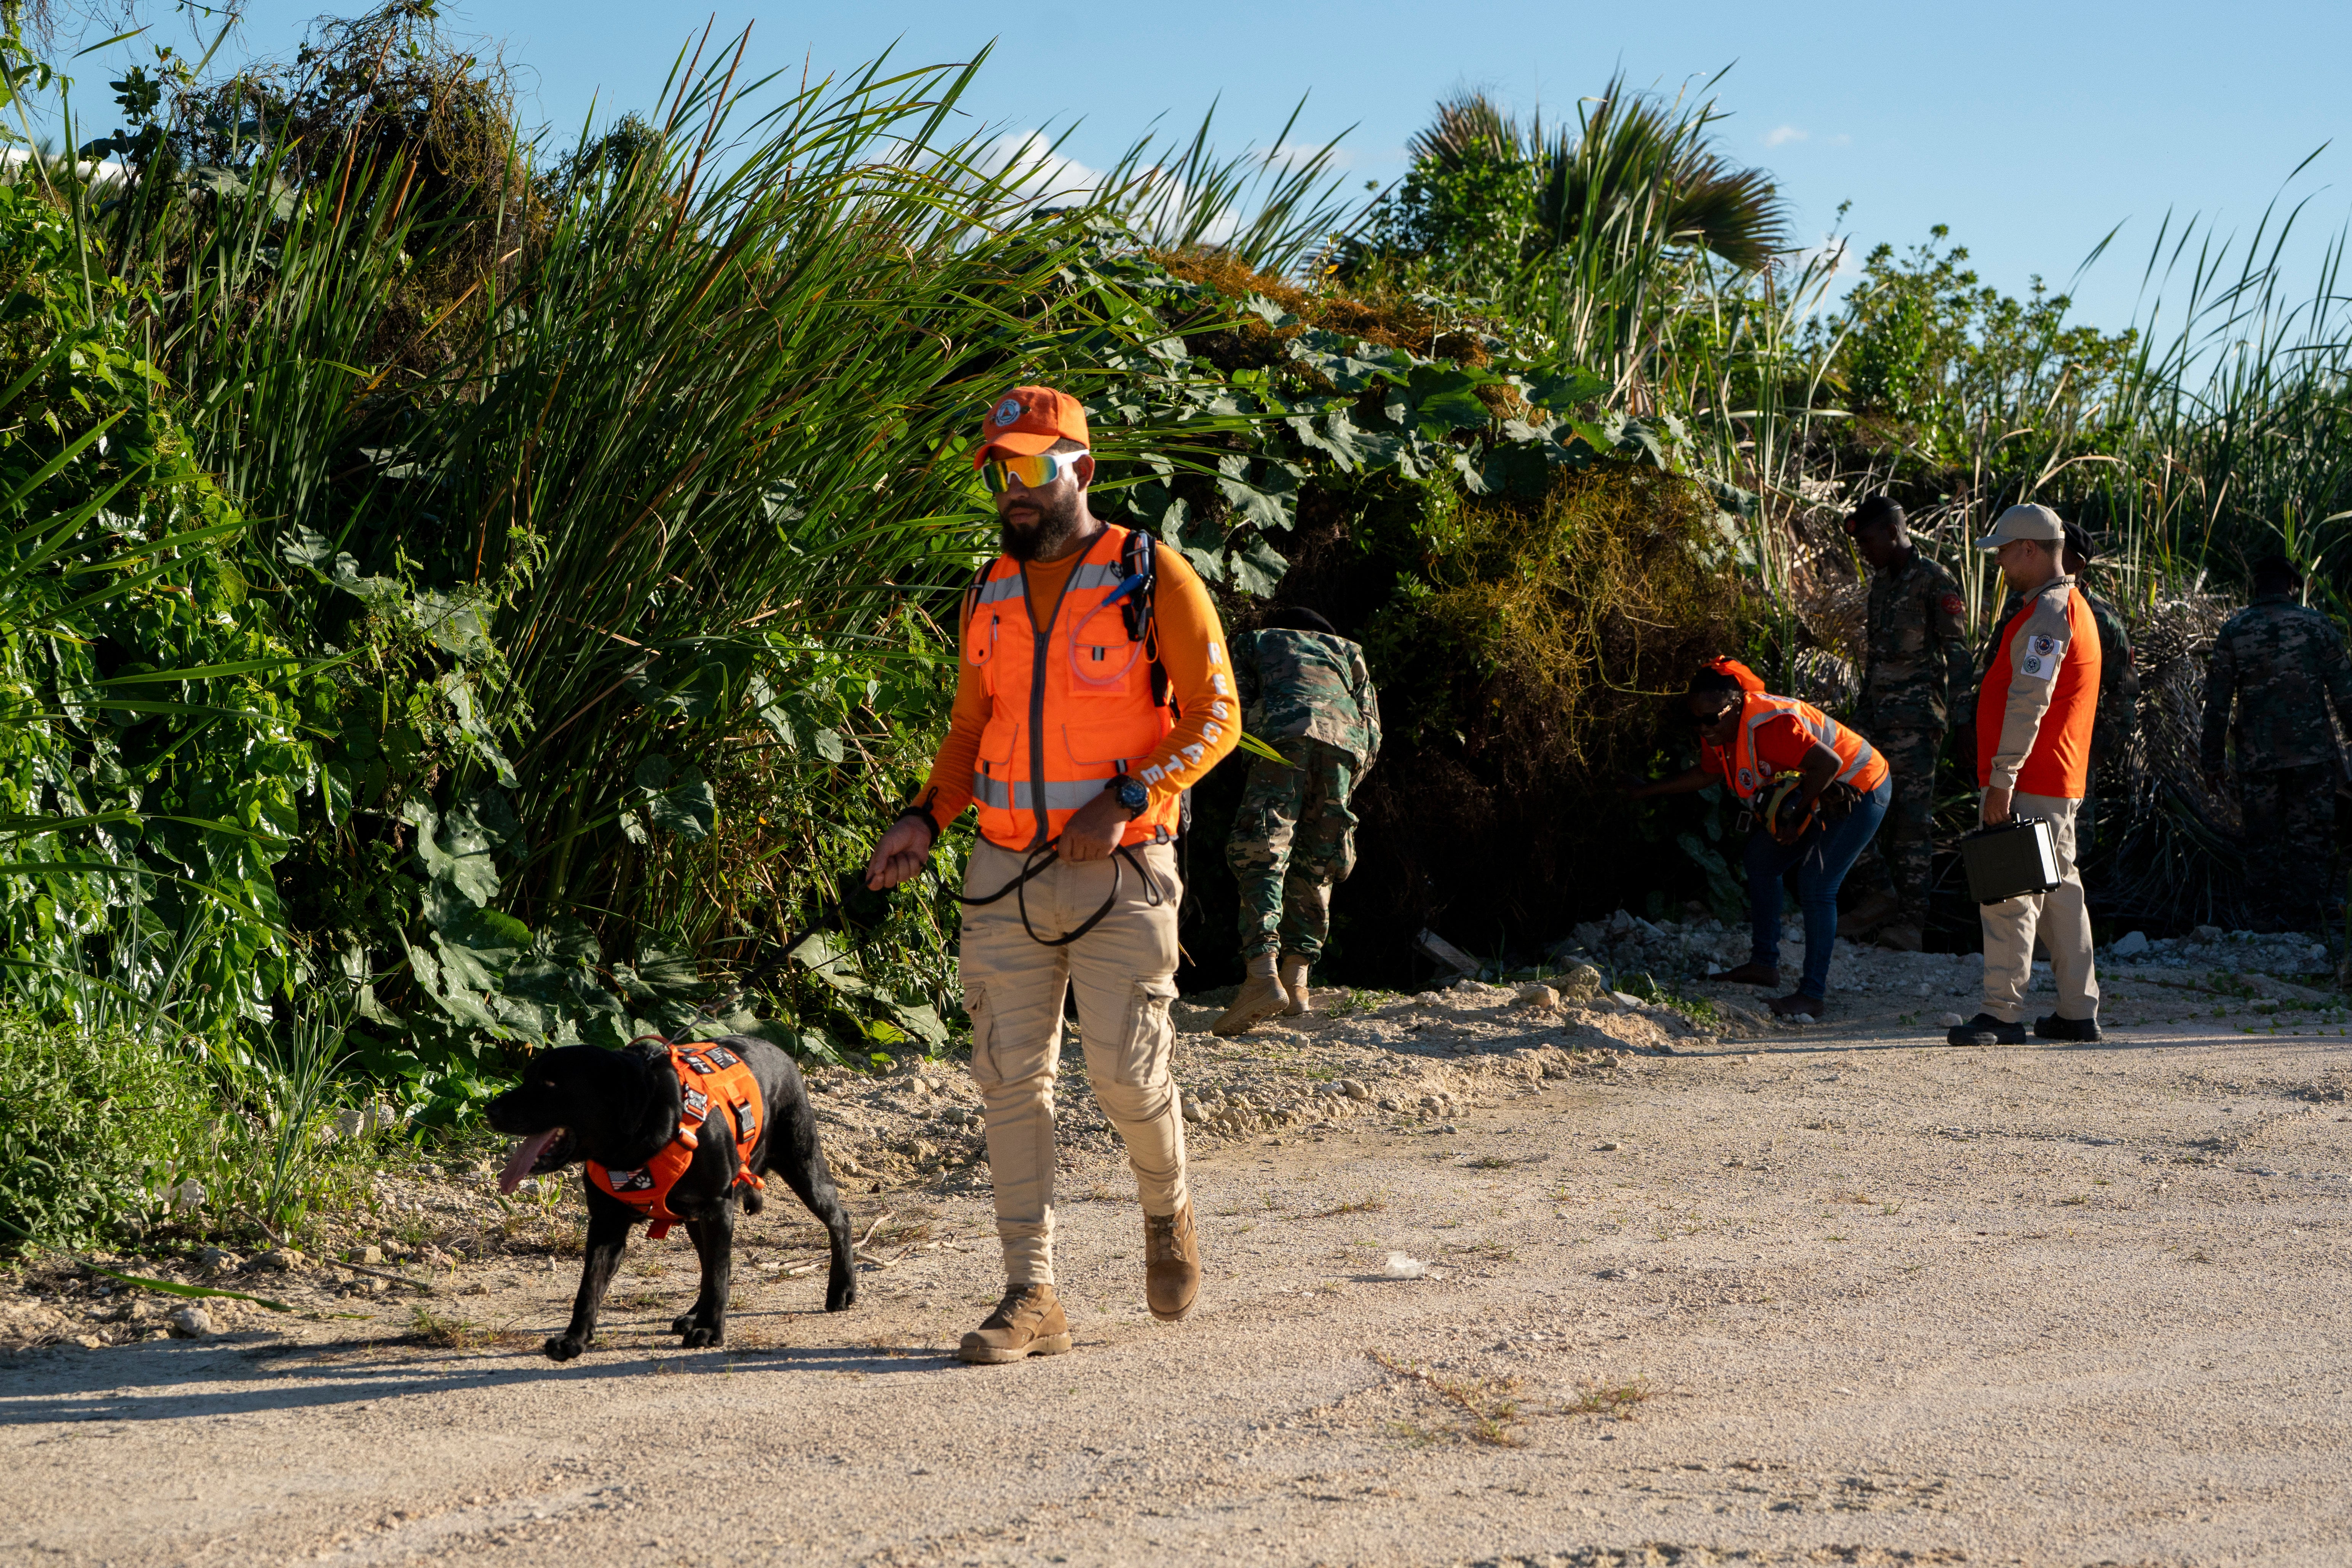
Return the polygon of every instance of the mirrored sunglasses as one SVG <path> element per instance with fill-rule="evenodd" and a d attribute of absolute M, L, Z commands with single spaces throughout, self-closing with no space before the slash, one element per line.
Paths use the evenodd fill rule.
<path fill-rule="evenodd" d="M 1052 484 L 1065 473 L 1075 473 L 1076 464 L 1090 454 L 1082 451 L 1075 453 L 1055 453 L 993 458 L 982 463 L 980 473 L 990 494 L 1003 494 L 1015 479 L 1024 488 L 1034 489 Z"/>

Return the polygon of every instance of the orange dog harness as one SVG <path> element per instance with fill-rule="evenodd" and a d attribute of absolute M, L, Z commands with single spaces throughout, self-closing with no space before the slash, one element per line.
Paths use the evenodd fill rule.
<path fill-rule="evenodd" d="M 719 1045 L 698 1042 L 674 1046 L 664 1040 L 680 1081 L 682 1110 L 677 1133 L 639 1170 L 614 1170 L 592 1161 L 586 1163 L 587 1175 L 596 1187 L 649 1218 L 648 1239 L 662 1239 L 681 1218 L 667 1207 L 667 1198 L 690 1165 L 698 1146 L 698 1131 L 713 1103 L 725 1106 L 733 1123 L 740 1164 L 736 1184 L 764 1189 L 764 1181 L 751 1170 L 751 1154 L 761 1131 L 763 1099 L 755 1076 L 734 1052 Z"/>

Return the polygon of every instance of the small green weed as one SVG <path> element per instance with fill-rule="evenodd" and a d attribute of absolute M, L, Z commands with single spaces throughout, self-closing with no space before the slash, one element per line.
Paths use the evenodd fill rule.
<path fill-rule="evenodd" d="M 1467 1419 L 1457 1434 L 1479 1445 L 1504 1447 L 1523 1447 L 1525 1440 L 1513 1430 L 1525 1422 L 1515 1396 L 1520 1379 L 1465 1379 L 1443 1376 L 1376 1351 L 1370 1357 L 1382 1368 L 1422 1387 L 1463 1414 Z M 1418 1441 L 1431 1441 L 1438 1435 L 1412 1426 L 1410 1433 Z M 1397 1424 L 1401 1435 L 1408 1434 L 1408 1423 Z"/>

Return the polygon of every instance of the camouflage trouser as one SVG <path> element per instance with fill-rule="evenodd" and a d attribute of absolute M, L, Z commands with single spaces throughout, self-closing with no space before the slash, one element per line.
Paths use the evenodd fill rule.
<path fill-rule="evenodd" d="M 1927 919 L 1932 860 L 1936 771 L 1946 734 L 1941 730 L 1864 731 L 1865 737 L 1889 764 L 1894 795 L 1877 838 L 1857 864 L 1855 874 L 1887 885 L 1900 902 L 1900 920 L 1924 928 Z"/>
<path fill-rule="evenodd" d="M 2238 780 L 2246 856 L 2248 900 L 2262 916 L 2288 929 L 2311 930 L 2323 923 L 2323 907 L 2337 889 L 2333 868 L 2336 768 L 2324 763 L 2240 773 Z"/>
<path fill-rule="evenodd" d="M 1358 819 L 1347 807 L 1357 779 L 1351 754 L 1321 742 L 1297 737 L 1272 743 L 1294 765 L 1285 766 L 1261 757 L 1254 759 L 1226 852 L 1240 891 L 1239 944 L 1244 959 L 1276 952 L 1318 960 L 1328 934 L 1330 889 L 1348 876 L 1355 861 L 1353 830 Z"/>

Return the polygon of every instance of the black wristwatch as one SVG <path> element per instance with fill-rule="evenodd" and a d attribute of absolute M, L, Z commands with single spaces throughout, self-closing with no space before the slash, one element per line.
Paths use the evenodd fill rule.
<path fill-rule="evenodd" d="M 1106 785 L 1106 793 L 1115 795 L 1119 804 L 1127 812 L 1130 821 L 1140 816 L 1150 804 L 1150 795 L 1146 786 L 1130 777 L 1121 774 Z"/>

